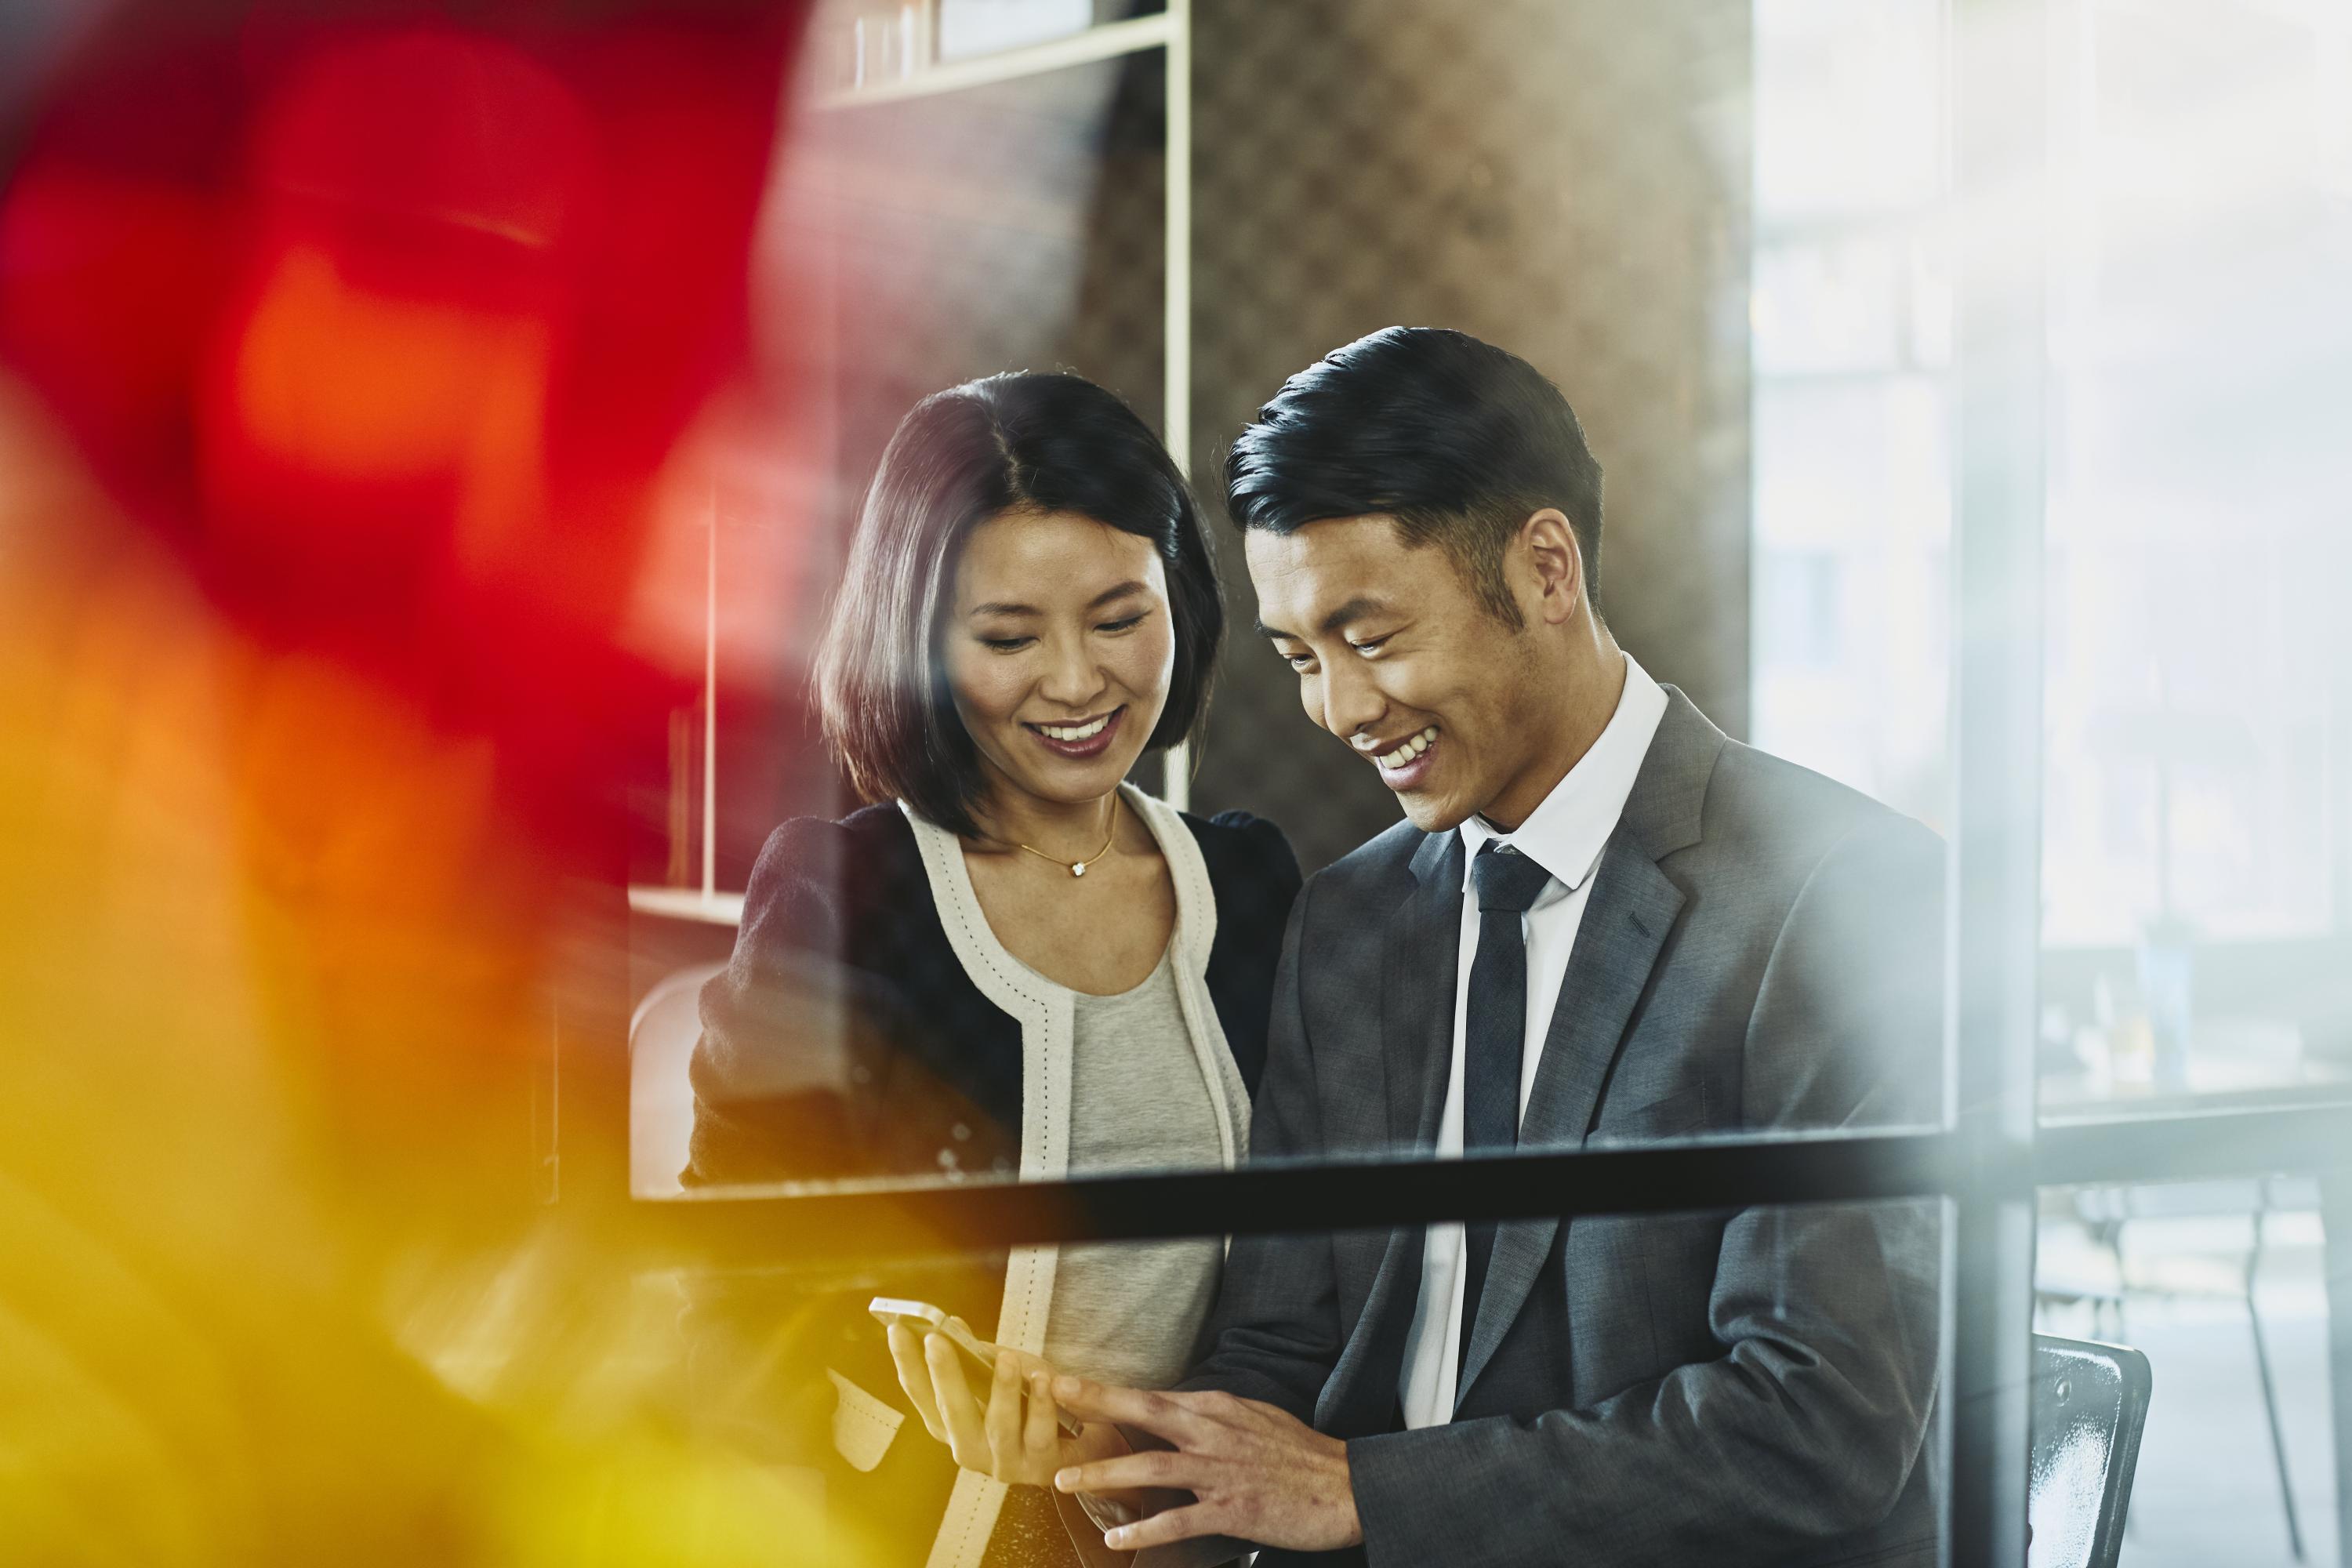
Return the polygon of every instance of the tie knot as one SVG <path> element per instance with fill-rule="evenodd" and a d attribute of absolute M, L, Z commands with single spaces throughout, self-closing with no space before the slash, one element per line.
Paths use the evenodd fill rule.
<path fill-rule="evenodd" d="M 1480 850 L 1472 866 L 1472 883 L 1481 911 L 1507 911 L 1523 913 L 1530 908 L 1550 879 L 1549 871 L 1526 855 L 1500 847 L 1491 841 Z"/>

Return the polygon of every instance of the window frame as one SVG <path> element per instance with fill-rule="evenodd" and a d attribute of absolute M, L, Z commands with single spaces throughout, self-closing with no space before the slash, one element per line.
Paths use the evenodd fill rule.
<path fill-rule="evenodd" d="M 2324 1209 L 2352 1248 L 2352 1100 L 2137 1115 L 2037 1116 L 2033 1054 L 2039 970 L 2045 249 L 2029 220 L 1958 231 L 1954 471 L 1954 830 L 1950 843 L 1947 1121 L 1920 1131 L 1743 1137 L 1638 1147 L 1548 1150 L 1435 1161 L 1423 1154 L 1213 1171 L 930 1185 L 809 1184 L 642 1202 L 627 1196 L 627 1052 L 559 1016 L 557 1060 L 563 1115 L 603 1130 L 568 1149 L 545 1152 L 567 1222 L 592 1226 L 645 1265 L 864 1271 L 888 1260 L 877 1237 L 954 1237 L 953 1250 L 1192 1235 L 1373 1228 L 1473 1218 L 1642 1214 L 1775 1204 L 1936 1197 L 1947 1200 L 1948 1310 L 1941 1410 L 1952 1454 L 1947 1562 L 2024 1568 L 2035 1194 L 2039 1187 L 2320 1172 Z M 1952 184 L 1961 204 L 2000 200 L 2046 167 L 2047 16 L 2044 0 L 1952 0 Z M 2339 1490 L 2352 1494 L 2352 1299 L 2331 1308 Z"/>

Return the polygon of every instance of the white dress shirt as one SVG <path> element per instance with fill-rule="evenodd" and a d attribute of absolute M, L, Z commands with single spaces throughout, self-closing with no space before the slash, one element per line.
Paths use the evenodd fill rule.
<path fill-rule="evenodd" d="M 1553 876 L 1522 919 L 1527 947 L 1527 1009 L 1519 1093 L 1519 1111 L 1524 1116 L 1600 857 L 1622 811 L 1667 704 L 1664 690 L 1628 655 L 1624 683 L 1613 714 L 1598 739 L 1516 831 L 1505 836 L 1475 815 L 1458 827 L 1465 853 L 1451 1061 L 1435 1151 L 1441 1159 L 1463 1154 L 1463 1092 L 1466 1006 L 1481 917 L 1467 873 L 1482 847 L 1497 838 L 1541 864 Z M 1408 1428 L 1446 1424 L 1453 1416 L 1465 1303 L 1464 1226 L 1455 1221 L 1428 1226 L 1419 1289 L 1398 1391 Z"/>

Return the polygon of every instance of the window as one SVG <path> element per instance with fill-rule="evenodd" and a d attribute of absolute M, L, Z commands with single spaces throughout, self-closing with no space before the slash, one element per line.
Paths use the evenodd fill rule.
<path fill-rule="evenodd" d="M 2240 1268 L 2258 1232 L 2269 1251 L 2245 1297 L 2278 1313 L 2278 1371 L 2314 1368 L 2322 1335 L 2352 1364 L 2352 1305 L 2316 1288 L 2352 1223 L 2343 1182 L 2280 1179 L 2335 1164 L 2352 1132 L 2352 1068 L 2331 1077 L 2318 1045 L 2352 1032 L 2335 988 L 2346 634 L 2327 595 L 2347 574 L 2319 521 L 2337 496 L 2342 404 L 2311 367 L 2343 363 L 2345 312 L 2312 279 L 2343 260 L 2345 26 L 2316 7 L 2054 3 L 2000 49 L 1956 48 L 1981 10 L 1885 0 L 1760 0 L 1753 13 L 1753 739 L 1927 819 L 1954 841 L 1954 1101 L 1939 1124 L 1840 1132 L 1530 1149 L 1504 1158 L 1432 1162 L 1407 1155 L 1027 1184 L 978 1178 L 635 1207 L 629 1219 L 667 1255 L 865 1271 L 889 1256 L 1057 1240 L 1124 1242 L 1207 1232 L 1363 1232 L 1470 1216 L 1704 1216 L 1727 1207 L 1939 1199 L 1948 1237 L 1951 1560 L 2023 1563 L 2031 1331 L 2112 1336 L 2120 1307 L 2159 1367 L 2149 1462 L 2171 1467 L 2161 1517 L 2183 1549 L 2210 1550 L 2200 1506 L 2242 1507 L 2242 1468 L 2223 1473 L 2200 1422 L 2255 1408 L 2193 1392 L 2216 1363 L 2191 1342 L 2235 1307 L 2156 1301 L 2158 1285 Z M 2021 83 L 2046 89 L 2048 113 L 2020 116 L 2046 184 L 2031 300 L 1997 298 L 1961 257 L 1987 241 L 1980 131 L 1955 116 Z M 2021 374 L 2047 416 L 2018 444 L 1958 417 L 1996 379 L 1975 331 L 2018 306 L 2034 338 Z M 2306 1385 L 2283 1405 L 2300 1531 L 2317 1548 L 2332 1528 L 2307 1478 L 2345 1468 L 2317 1435 L 2352 1424 L 2342 1379 L 2326 1413 Z M 2043 614 L 1992 654 L 2025 678 L 1963 682 L 2000 626 L 1983 605 L 2030 586 Z M 2172 71 L 2200 77 L 2201 136 L 2135 108 Z M 1970 480 L 2001 463 L 2028 504 L 1989 508 Z M 2221 1209 L 2183 1215 L 2176 1182 L 2211 1181 Z M 1986 538 L 2021 540 L 2025 572 L 2011 575 Z M 2192 604 L 2212 647 L 2184 637 L 2169 607 Z M 2206 522 L 2228 506 L 2227 551 Z"/>

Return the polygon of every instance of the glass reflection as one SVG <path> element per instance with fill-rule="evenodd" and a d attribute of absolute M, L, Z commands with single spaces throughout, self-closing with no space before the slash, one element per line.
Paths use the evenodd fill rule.
<path fill-rule="evenodd" d="M 2335 1560 L 2334 1436 L 2329 1407 L 2331 1309 L 2326 1188 L 2308 1177 L 2270 1178 L 2051 1190 L 2042 1193 L 2034 1289 L 2037 1331 L 2125 1347 L 2146 1358 L 2153 1384 L 2133 1490 L 2127 1562 L 2158 1566 L 2228 1561 L 2256 1565 Z M 2036 1384 L 2037 1422 L 2053 1392 Z M 2065 1425 L 2083 1418 L 2072 1409 L 2049 1413 Z M 2037 1502 L 2037 1563 L 2043 1532 Z"/>
<path fill-rule="evenodd" d="M 2352 1015 L 2336 981 L 2346 946 L 2343 753 L 2352 640 L 2329 598 L 2348 567 L 2337 500 L 2352 480 L 2344 361 L 2352 351 L 2352 310 L 2338 282 L 2352 257 L 2342 218 L 2347 41 L 2339 8 L 2315 1 L 2251 9 L 2185 0 L 2071 0 L 2049 8 L 2050 134 L 2042 182 L 2013 219 L 1955 209 L 1931 146 L 1950 123 L 1942 92 L 1964 25 L 1934 6 L 1769 0 L 1757 5 L 1753 665 L 1757 741 L 1937 823 L 1948 820 L 1948 698 L 1951 395 L 1949 259 L 1955 223 L 2034 222 L 2049 256 L 2045 504 L 2042 1091 L 2052 1110 L 2119 1099 L 2148 1105 L 2259 1089 L 2332 1095 L 2352 1079 Z M 1840 64 L 1885 48 L 1896 68 L 1883 74 Z"/>

